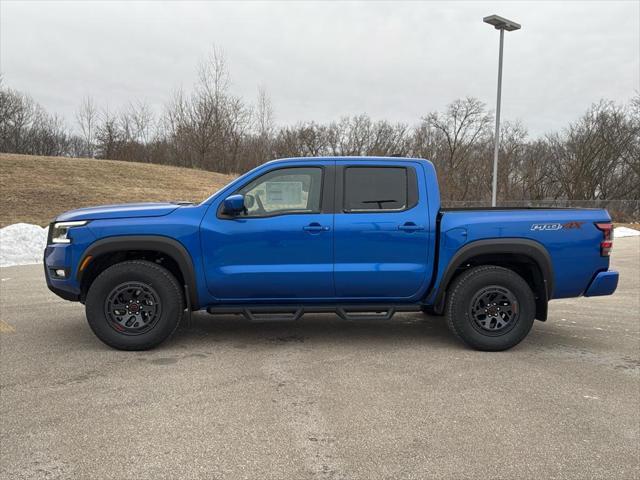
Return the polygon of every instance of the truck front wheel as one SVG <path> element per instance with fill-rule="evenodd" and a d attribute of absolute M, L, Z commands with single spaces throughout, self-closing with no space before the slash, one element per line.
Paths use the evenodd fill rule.
<path fill-rule="evenodd" d="M 533 293 L 525 280 L 512 270 L 496 266 L 486 265 L 469 269 L 456 278 L 449 291 L 446 307 L 446 316 L 449 329 L 466 344 L 478 350 L 491 351 L 499 351 L 508 349 L 518 344 L 526 337 L 533 325 L 535 314 L 535 301 Z"/>
<path fill-rule="evenodd" d="M 122 350 L 145 350 L 155 347 L 172 335 L 178 326 L 183 312 L 183 300 L 181 288 L 173 275 L 163 267 L 152 262 L 140 260 L 132 260 L 113 265 L 103 271 L 92 284 L 86 297 L 86 314 L 89 325 L 98 338 L 107 345 Z"/>

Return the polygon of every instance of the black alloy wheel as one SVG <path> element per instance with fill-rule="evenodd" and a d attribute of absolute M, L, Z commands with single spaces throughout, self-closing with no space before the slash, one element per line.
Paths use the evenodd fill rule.
<path fill-rule="evenodd" d="M 514 327 L 518 319 L 518 302 L 514 294 L 508 289 L 504 287 L 496 285 L 492 285 L 483 288 L 475 294 L 471 302 L 470 309 L 470 314 L 474 321 L 477 327 L 491 334 L 498 335 L 504 334 Z"/>
<path fill-rule="evenodd" d="M 128 335 L 136 335 L 143 334 L 154 328 L 162 312 L 162 306 L 158 294 L 151 286 L 141 282 L 125 282 L 113 288 L 106 298 L 104 307 L 105 311 L 105 316 L 113 328 L 120 333 Z"/>

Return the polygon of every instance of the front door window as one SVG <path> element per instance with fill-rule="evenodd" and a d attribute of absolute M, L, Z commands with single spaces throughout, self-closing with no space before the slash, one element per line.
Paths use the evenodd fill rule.
<path fill-rule="evenodd" d="M 317 167 L 289 168 L 276 170 L 265 174 L 242 188 L 239 192 L 245 195 L 245 204 L 247 208 L 246 217 L 255 217 L 301 213 L 320 213 L 320 208 L 322 184 L 322 169 Z"/>

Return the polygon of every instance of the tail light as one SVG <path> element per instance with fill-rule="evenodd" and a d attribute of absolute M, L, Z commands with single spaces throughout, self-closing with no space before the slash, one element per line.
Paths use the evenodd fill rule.
<path fill-rule="evenodd" d="M 613 246 L 613 225 L 609 222 L 607 223 L 595 223 L 596 228 L 598 228 L 603 234 L 603 239 L 600 244 L 600 252 L 601 256 L 606 257 L 610 256 L 611 251 Z"/>

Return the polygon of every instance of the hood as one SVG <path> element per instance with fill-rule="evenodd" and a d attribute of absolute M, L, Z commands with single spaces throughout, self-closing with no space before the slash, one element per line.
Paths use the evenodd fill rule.
<path fill-rule="evenodd" d="M 82 208 L 65 212 L 57 217 L 55 221 L 95 220 L 104 219 L 129 218 L 150 217 L 157 217 L 166 215 L 174 211 L 185 203 L 137 203 L 110 205 Z"/>

